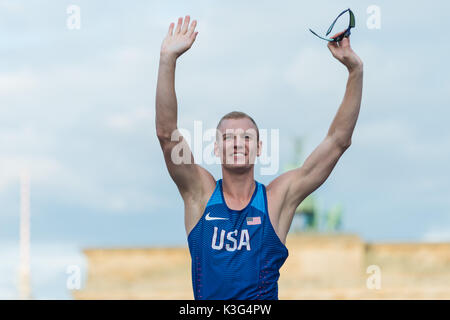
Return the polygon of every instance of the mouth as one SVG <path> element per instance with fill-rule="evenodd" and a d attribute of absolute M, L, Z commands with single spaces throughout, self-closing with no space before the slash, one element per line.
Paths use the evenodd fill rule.
<path fill-rule="evenodd" d="M 233 153 L 233 156 L 236 157 L 242 156 L 246 156 L 247 154 L 243 152 L 237 152 Z"/>

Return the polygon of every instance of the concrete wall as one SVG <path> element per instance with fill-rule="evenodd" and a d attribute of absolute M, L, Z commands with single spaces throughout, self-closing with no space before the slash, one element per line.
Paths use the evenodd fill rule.
<path fill-rule="evenodd" d="M 289 258 L 280 270 L 279 299 L 450 299 L 450 243 L 432 244 L 366 244 L 356 235 L 337 235 L 289 234 L 286 244 L 289 250 Z M 84 290 L 72 292 L 75 299 L 193 299 L 191 280 L 189 252 L 187 248 L 133 248 L 131 249 L 88 249 L 84 250 L 88 260 L 88 277 Z M 366 283 L 370 275 L 365 272 L 370 265 L 379 266 L 381 273 L 381 289 L 368 289 Z"/>

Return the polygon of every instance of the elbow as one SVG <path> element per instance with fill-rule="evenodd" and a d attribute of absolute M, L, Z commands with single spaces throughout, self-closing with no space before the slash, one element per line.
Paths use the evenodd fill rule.
<path fill-rule="evenodd" d="M 339 145 L 344 151 L 348 149 L 351 145 L 351 139 L 350 141 L 346 141 L 341 143 L 339 143 Z"/>
<path fill-rule="evenodd" d="M 161 128 L 157 128 L 156 131 L 157 138 L 161 141 L 166 141 L 171 139 L 171 132 L 167 130 L 165 130 Z"/>
<path fill-rule="evenodd" d="M 350 147 L 352 142 L 351 139 L 352 138 L 344 138 L 334 137 L 334 143 L 340 147 L 344 151 Z"/>
<path fill-rule="evenodd" d="M 176 134 L 177 132 L 177 128 L 168 127 L 160 126 L 157 125 L 156 128 L 156 135 L 160 142 L 164 142 L 173 140 L 177 140 L 178 135 Z"/>
<path fill-rule="evenodd" d="M 341 142 L 341 147 L 345 149 L 348 149 L 351 145 L 352 142 L 350 138 L 349 140 L 344 140 L 346 141 Z"/>

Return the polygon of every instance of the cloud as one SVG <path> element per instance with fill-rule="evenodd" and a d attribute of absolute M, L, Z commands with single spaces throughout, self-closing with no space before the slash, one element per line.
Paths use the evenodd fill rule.
<path fill-rule="evenodd" d="M 148 56 L 145 51 L 141 48 L 135 47 L 123 47 L 111 53 L 113 54 L 108 54 L 108 56 L 112 63 L 117 63 L 122 64 L 122 68 L 124 66 L 128 67 L 132 64 L 135 64 L 144 61 Z"/>
<path fill-rule="evenodd" d="M 74 168 L 48 156 L 34 156 L 30 157 L 18 156 L 1 156 L 0 161 L 0 193 L 16 188 L 16 194 L 19 195 L 19 177 L 21 172 L 25 167 L 30 173 L 31 193 L 34 204 L 49 202 L 55 204 L 85 206 L 90 208 L 113 213 L 126 213 L 153 208 L 163 207 L 167 205 L 168 197 L 157 196 L 143 189 L 138 185 L 123 187 L 117 185 L 108 187 L 104 185 L 104 178 L 99 174 L 93 177 L 87 172 L 79 172 L 80 168 Z M 2 212 L 3 217 L 9 212 Z M 34 210 L 38 209 L 33 205 Z"/>
<path fill-rule="evenodd" d="M 67 277 L 70 276 L 66 272 L 68 266 L 73 265 L 79 266 L 83 284 L 87 275 L 86 271 L 87 263 L 84 256 L 80 253 L 80 249 L 76 245 L 68 243 L 31 243 L 30 252 L 31 287 L 33 298 L 42 299 L 45 295 L 52 299 L 70 299 L 71 295 L 67 289 L 66 284 Z M 18 299 L 18 293 L 19 243 L 2 243 L 0 246 L 0 278 L 0 299 Z"/>
<path fill-rule="evenodd" d="M 32 177 L 33 183 L 44 184 L 48 181 L 48 176 L 56 176 L 67 175 L 67 172 L 60 162 L 54 159 L 48 157 L 42 156 L 24 157 L 26 156 L 16 156 L 4 156 L 0 157 L 0 191 L 9 185 L 17 182 L 21 172 L 23 169 L 27 169 Z"/>
<path fill-rule="evenodd" d="M 125 132 L 135 131 L 143 128 L 148 127 L 154 124 L 154 109 L 146 107 L 139 107 L 129 111 L 120 113 L 116 113 L 108 115 L 105 121 L 107 127 L 121 131 L 127 131 Z"/>
<path fill-rule="evenodd" d="M 449 134 L 438 137 L 428 137 L 421 132 L 420 128 L 415 127 L 406 119 L 400 119 L 388 118 L 386 119 L 366 121 L 362 120 L 358 122 L 352 139 L 354 143 L 363 148 L 388 150 L 391 155 L 395 154 L 416 161 L 426 161 L 430 159 L 437 161 L 450 158 L 450 138 Z"/>
<path fill-rule="evenodd" d="M 424 233 L 421 238 L 421 241 L 428 242 L 450 242 L 450 228 L 441 227 L 437 227 L 429 230 Z"/>
<path fill-rule="evenodd" d="M 411 127 L 403 120 L 391 119 L 382 119 L 384 120 L 361 122 L 363 123 L 358 123 L 354 133 L 353 142 L 361 145 L 362 146 L 370 146 L 370 148 L 384 147 L 389 146 L 394 146 L 400 147 L 412 140 L 415 134 Z"/>
<path fill-rule="evenodd" d="M 328 49 L 320 48 L 306 47 L 300 51 L 292 63 L 288 65 L 285 71 L 285 81 L 303 95 L 312 95 L 316 96 L 324 92 L 333 93 L 341 92 L 343 86 L 339 85 L 341 83 L 346 80 L 344 67 L 337 69 L 341 66 L 336 66 L 337 61 L 330 59 L 331 54 Z"/>
<path fill-rule="evenodd" d="M 14 127 L 6 127 L 0 128 L 0 154 L 12 153 L 16 154 L 23 153 L 21 154 L 37 153 L 41 153 L 53 147 L 54 146 L 55 138 L 47 133 L 33 126 L 25 124 L 14 124 Z"/>
<path fill-rule="evenodd" d="M 38 78 L 34 73 L 27 69 L 23 69 L 23 70 L 11 72 L 4 73 L 0 73 L 0 97 L 8 96 L 23 95 L 29 93 L 31 90 L 36 88 L 38 83 Z"/>
<path fill-rule="evenodd" d="M 0 3 L 0 8 L 1 8 L 11 14 L 17 14 L 24 11 L 25 8 L 23 4 L 17 3 L 17 1 L 3 0 L 1 0 Z"/>

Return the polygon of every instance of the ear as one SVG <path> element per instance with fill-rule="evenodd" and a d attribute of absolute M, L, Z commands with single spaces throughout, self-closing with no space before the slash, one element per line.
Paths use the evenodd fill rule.
<path fill-rule="evenodd" d="M 219 152 L 218 148 L 217 139 L 214 143 L 214 153 L 216 157 L 219 157 Z"/>
<path fill-rule="evenodd" d="M 257 150 L 257 156 L 259 157 L 261 155 L 262 149 L 262 142 L 263 141 L 259 140 Z"/>

